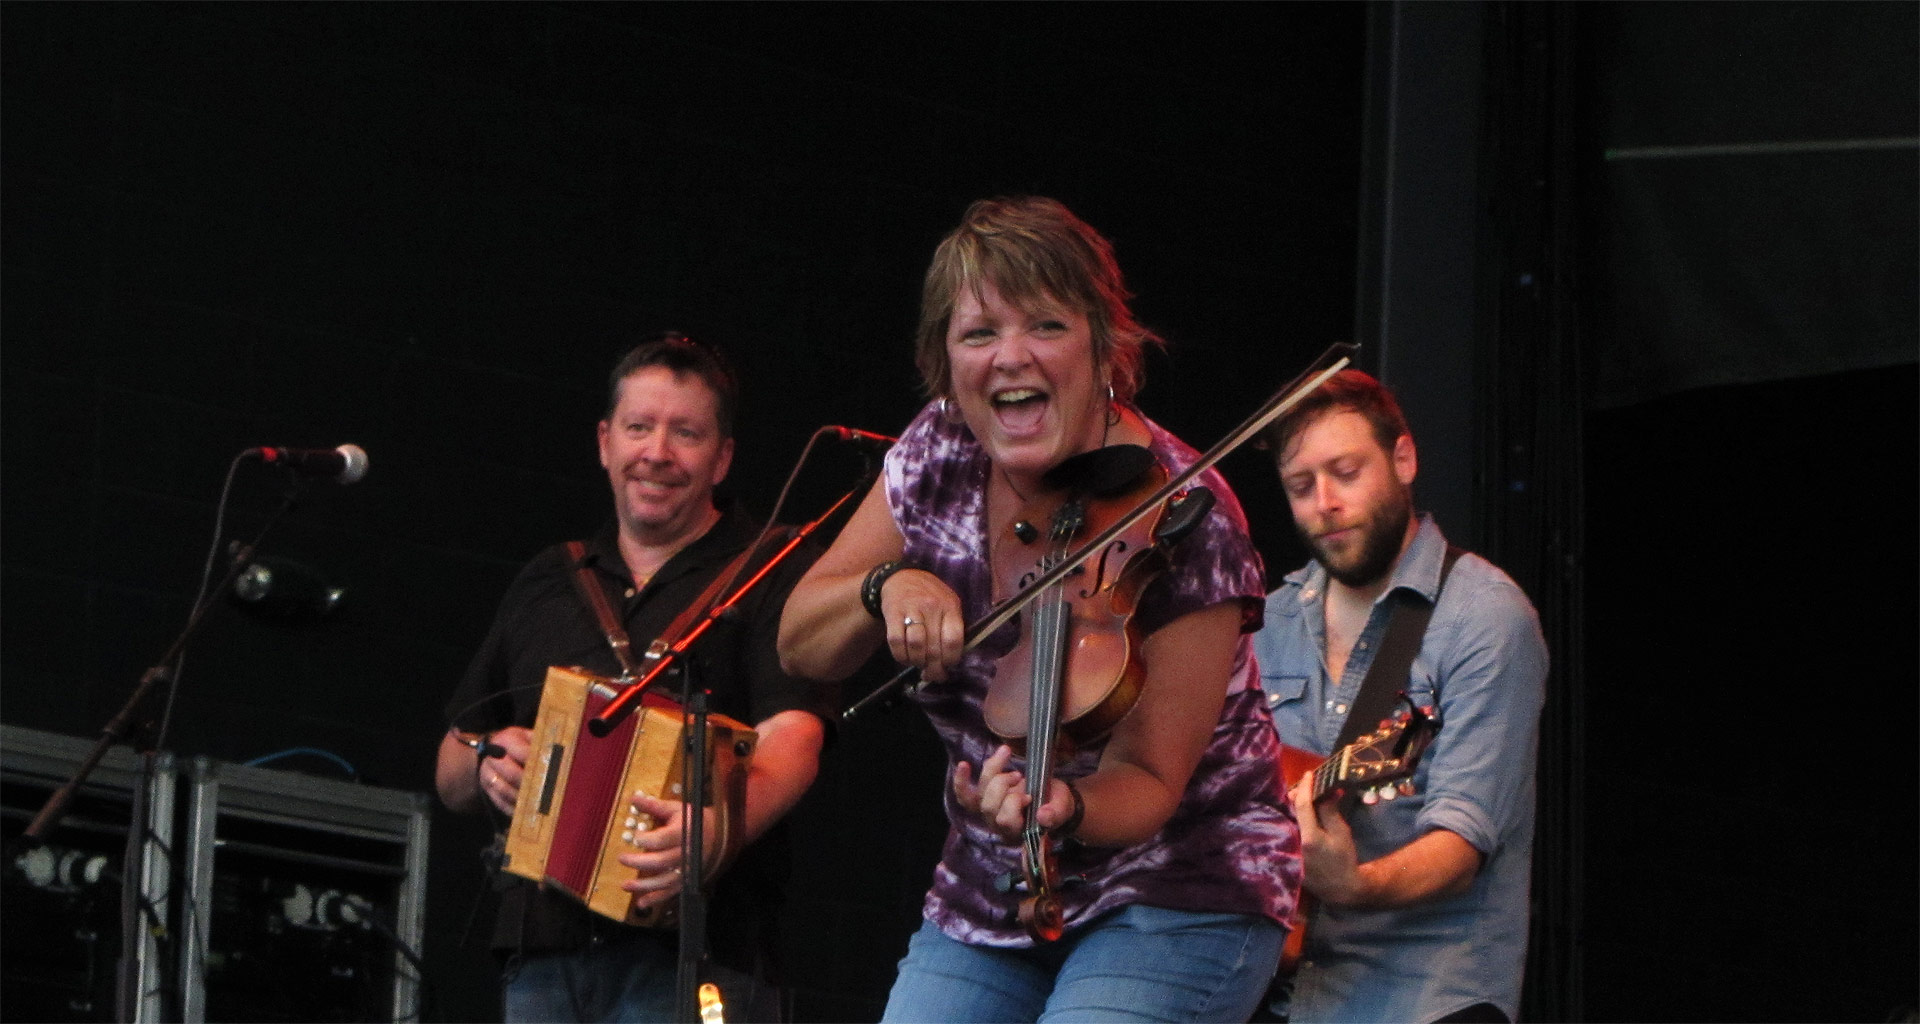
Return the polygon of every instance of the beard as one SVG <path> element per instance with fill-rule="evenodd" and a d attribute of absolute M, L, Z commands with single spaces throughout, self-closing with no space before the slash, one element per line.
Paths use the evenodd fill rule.
<path fill-rule="evenodd" d="M 1344 554 L 1337 554 L 1298 526 L 1302 540 L 1332 578 L 1350 588 L 1364 588 L 1377 582 L 1391 571 L 1399 555 L 1412 514 L 1410 490 L 1398 488 L 1369 510 L 1364 520 L 1357 524 L 1361 537 L 1357 549 L 1350 549 Z"/>

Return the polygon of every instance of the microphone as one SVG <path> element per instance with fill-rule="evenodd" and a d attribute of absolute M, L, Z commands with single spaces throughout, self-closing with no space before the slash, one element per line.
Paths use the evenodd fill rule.
<path fill-rule="evenodd" d="M 843 426 L 831 426 L 823 428 L 832 432 L 838 441 L 851 443 L 863 449 L 876 452 L 884 452 L 896 442 L 897 438 Z"/>
<path fill-rule="evenodd" d="M 250 448 L 243 452 L 243 457 L 258 457 L 263 463 L 283 465 L 297 473 L 314 476 L 335 477 L 343 484 L 351 484 L 363 478 L 368 470 L 369 458 L 365 450 L 354 444 L 345 444 L 333 449 L 311 449 L 276 447 L 262 447 Z"/>

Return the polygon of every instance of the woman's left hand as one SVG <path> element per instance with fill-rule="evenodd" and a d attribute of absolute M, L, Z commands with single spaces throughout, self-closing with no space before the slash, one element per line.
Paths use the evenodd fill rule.
<path fill-rule="evenodd" d="M 1007 768 L 1013 757 L 1012 748 L 1003 744 L 993 751 L 980 768 L 977 783 L 971 766 L 965 760 L 956 764 L 952 777 L 953 790 L 961 809 L 978 816 L 1005 840 L 1018 842 L 1023 837 L 1026 809 L 1029 803 L 1024 773 Z M 1073 801 L 1071 792 L 1064 782 L 1056 778 L 1048 780 L 1046 799 L 1036 814 L 1039 825 L 1052 828 L 1066 821 L 1072 815 Z"/>

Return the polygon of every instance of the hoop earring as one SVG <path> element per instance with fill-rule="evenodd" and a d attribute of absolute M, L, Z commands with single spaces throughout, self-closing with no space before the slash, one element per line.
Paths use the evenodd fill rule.
<path fill-rule="evenodd" d="M 1119 423 L 1121 419 L 1121 412 L 1117 401 L 1114 387 L 1110 382 L 1107 386 L 1109 402 L 1109 407 L 1106 418 L 1106 426 L 1110 427 Z"/>
<path fill-rule="evenodd" d="M 961 421 L 961 417 L 957 416 L 952 401 L 947 397 L 943 396 L 938 403 L 939 416 L 947 423 L 956 423 Z"/>

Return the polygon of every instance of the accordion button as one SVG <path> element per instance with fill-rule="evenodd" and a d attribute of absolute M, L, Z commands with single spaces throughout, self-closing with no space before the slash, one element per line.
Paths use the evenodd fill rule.
<path fill-rule="evenodd" d="M 634 832 L 630 831 L 624 831 L 622 834 L 622 840 L 631 844 L 634 839 Z"/>
<path fill-rule="evenodd" d="M 636 828 L 639 824 L 637 817 L 628 817 L 625 821 L 625 827 L 629 829 Z"/>

